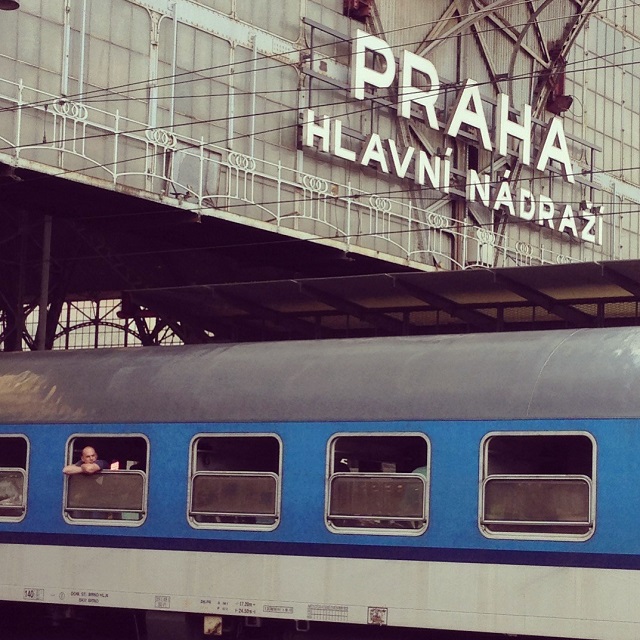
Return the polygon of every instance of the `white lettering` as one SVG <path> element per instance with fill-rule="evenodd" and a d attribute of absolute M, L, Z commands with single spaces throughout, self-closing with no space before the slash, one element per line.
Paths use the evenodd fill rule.
<path fill-rule="evenodd" d="M 401 151 L 394 139 L 382 139 L 379 134 L 373 133 L 367 137 L 359 154 L 344 145 L 343 122 L 323 115 L 317 123 L 313 109 L 306 109 L 302 115 L 302 142 L 304 146 L 315 147 L 336 157 L 406 179 L 410 174 L 413 165 L 413 178 L 416 184 L 445 193 L 450 193 L 452 147 L 447 147 L 444 152 L 431 155 L 426 150 L 411 146 Z M 566 233 L 587 243 L 602 244 L 603 225 L 600 215 L 601 207 L 593 207 L 592 202 L 585 202 L 577 214 L 568 204 L 557 208 L 563 214 L 556 217 L 556 206 L 550 197 L 541 194 L 536 196 L 526 187 L 518 187 L 517 191 L 510 183 L 510 170 L 505 171 L 503 179 L 496 184 L 492 183 L 491 176 L 470 168 L 466 175 L 465 195 L 468 202 L 480 202 L 490 210 L 504 210 L 507 214 L 552 230 Z M 561 125 L 550 122 L 541 161 L 559 160 L 567 169 L 568 153 Z M 513 135 L 524 143 L 526 126 L 511 122 L 504 130 L 503 135 Z M 463 116 L 458 122 L 468 124 Z"/>
<path fill-rule="evenodd" d="M 595 226 L 596 220 L 596 216 L 592 214 L 584 212 L 582 216 L 585 221 L 585 225 L 582 230 L 581 235 L 581 239 L 587 242 L 594 243 L 596 242 Z"/>
<path fill-rule="evenodd" d="M 399 71 L 400 75 L 400 81 L 398 89 L 398 113 L 401 117 L 410 118 L 411 114 L 411 106 L 414 102 L 423 106 L 425 110 L 426 120 L 431 128 L 437 130 L 439 129 L 435 107 L 440 88 L 439 78 L 436 68 L 429 60 L 405 50 L 400 59 Z M 428 78 L 430 89 L 426 92 L 419 89 L 413 85 L 413 71 L 418 71 Z"/>
<path fill-rule="evenodd" d="M 441 190 L 445 193 L 450 193 L 451 162 L 451 157 L 453 153 L 453 148 L 447 148 L 444 154 L 442 161 L 442 173 Z"/>
<path fill-rule="evenodd" d="M 473 79 L 468 79 L 465 83 L 464 87 L 458 95 L 445 132 L 452 137 L 456 137 L 462 124 L 477 129 L 479 133 L 483 148 L 489 151 L 492 150 L 488 128 L 477 83 Z"/>
<path fill-rule="evenodd" d="M 535 200 L 532 193 L 528 190 L 522 187 L 518 190 L 519 208 L 519 218 L 530 221 L 534 219 L 535 213 Z"/>
<path fill-rule="evenodd" d="M 481 183 L 481 178 L 475 170 L 471 169 L 467 173 L 466 192 L 466 199 L 474 203 L 476 200 L 476 194 L 487 208 L 490 206 L 490 179 L 489 175 L 482 175 L 482 181 L 484 184 Z"/>
<path fill-rule="evenodd" d="M 510 120 L 509 115 L 509 96 L 505 94 L 499 94 L 497 103 L 496 122 L 496 146 L 499 154 L 506 157 L 508 152 L 507 145 L 509 135 L 521 141 L 519 148 L 519 159 L 525 165 L 530 165 L 531 157 L 531 145 L 532 125 L 531 106 L 527 104 L 524 105 L 522 116 L 523 124 Z"/>
<path fill-rule="evenodd" d="M 350 78 L 351 94 L 354 99 L 363 100 L 365 96 L 365 84 L 380 88 L 390 87 L 395 77 L 396 65 L 392 50 L 385 41 L 364 31 L 358 29 L 354 38 L 351 55 L 351 71 Z M 366 52 L 374 52 L 383 58 L 385 63 L 385 68 L 381 71 L 368 67 L 366 63 Z"/>
<path fill-rule="evenodd" d="M 601 247 L 602 245 L 603 231 L 603 222 L 602 213 L 604 212 L 604 208 L 603 206 L 600 210 L 600 215 L 598 215 L 598 242 L 597 242 Z"/>
<path fill-rule="evenodd" d="M 562 216 L 558 226 L 558 231 L 563 232 L 568 229 L 574 237 L 578 237 L 578 233 L 573 212 L 571 206 L 567 204 L 564 207 Z"/>
<path fill-rule="evenodd" d="M 571 183 L 575 183 L 572 164 L 568 150 L 562 122 L 560 118 L 554 117 L 547 123 L 546 132 L 543 145 L 536 164 L 536 168 L 541 171 L 545 170 L 550 159 L 558 161 L 563 166 L 565 179 Z"/>
<path fill-rule="evenodd" d="M 550 198 L 542 194 L 539 195 L 538 214 L 538 223 L 540 226 L 544 226 L 546 221 L 550 229 L 554 229 L 553 217 L 554 215 L 554 204 Z"/>
<path fill-rule="evenodd" d="M 352 161 L 356 161 L 356 152 L 352 150 L 342 146 L 342 122 L 336 118 L 332 123 L 333 134 L 332 139 L 332 146 L 331 150 L 332 154 L 340 158 Z"/>
<path fill-rule="evenodd" d="M 434 156 L 430 159 L 426 152 L 423 150 L 419 150 L 416 157 L 415 178 L 415 182 L 420 185 L 425 185 L 425 177 L 427 177 L 432 188 L 438 189 L 440 184 L 440 172 L 441 158 L 438 156 Z"/>
<path fill-rule="evenodd" d="M 313 110 L 308 109 L 304 111 L 303 132 L 302 138 L 304 146 L 313 147 L 315 138 L 319 138 L 322 142 L 320 149 L 325 152 L 329 152 L 330 140 L 330 120 L 328 116 L 324 115 L 321 119 L 321 124 L 315 124 L 315 114 Z"/>
<path fill-rule="evenodd" d="M 586 209 L 580 212 L 580 216 L 585 223 L 579 237 L 584 241 L 601 245 L 602 243 L 602 221 L 599 215 L 603 212 L 601 207 L 594 208 L 592 203 L 588 201 L 585 204 Z M 596 232 L 596 222 L 598 222 L 598 232 Z"/>
<path fill-rule="evenodd" d="M 358 160 L 359 164 L 367 167 L 371 161 L 377 162 L 384 173 L 389 173 L 387 161 L 380 136 L 376 133 L 372 133 L 366 141 L 364 149 Z"/>
<path fill-rule="evenodd" d="M 511 171 L 506 171 L 503 181 L 500 183 L 496 197 L 492 208 L 495 210 L 505 207 L 510 215 L 515 216 L 515 211 L 511 189 L 508 180 Z"/>
<path fill-rule="evenodd" d="M 405 177 L 410 163 L 415 152 L 415 147 L 408 147 L 402 160 L 400 159 L 396 144 L 392 139 L 386 141 L 389 149 L 393 168 L 396 175 L 401 179 Z"/>

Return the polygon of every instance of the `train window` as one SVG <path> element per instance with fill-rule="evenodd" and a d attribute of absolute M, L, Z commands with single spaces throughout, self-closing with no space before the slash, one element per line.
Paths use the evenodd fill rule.
<path fill-rule="evenodd" d="M 272 529 L 276 527 L 280 518 L 281 469 L 281 440 L 273 435 L 201 435 L 192 440 L 189 509 L 189 521 L 193 526 L 216 528 L 247 528 Z"/>
<path fill-rule="evenodd" d="M 410 534 L 422 533 L 427 528 L 428 506 L 429 460 L 429 443 L 425 436 L 418 434 L 396 435 L 340 435 L 333 438 L 329 445 L 327 493 L 327 521 L 330 528 L 344 532 Z"/>
<path fill-rule="evenodd" d="M 1 435 L 0 440 L 0 521 L 19 521 L 24 518 L 26 511 L 27 479 L 28 447 L 28 440 L 23 436 L 15 435 Z"/>
<path fill-rule="evenodd" d="M 64 513 L 66 521 L 78 524 L 94 524 L 124 526 L 134 526 L 142 524 L 147 510 L 148 467 L 149 447 L 146 437 L 139 435 L 104 435 L 98 436 L 78 435 L 69 440 L 67 450 L 67 464 L 75 464 L 80 461 L 83 449 L 88 446 L 94 448 L 99 460 L 104 461 L 105 467 L 101 472 L 93 474 L 75 474 L 66 476 L 64 498 Z"/>
<path fill-rule="evenodd" d="M 482 479 L 480 495 L 480 524 L 484 534 L 504 537 L 561 537 L 569 539 L 584 539 L 593 533 L 595 525 L 595 444 L 588 434 L 571 434 L 509 433 L 505 434 L 491 434 L 484 439 L 482 445 Z"/>

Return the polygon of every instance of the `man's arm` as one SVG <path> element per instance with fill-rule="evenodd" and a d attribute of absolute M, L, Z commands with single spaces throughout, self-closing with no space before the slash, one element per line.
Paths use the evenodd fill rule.
<path fill-rule="evenodd" d="M 80 469 L 81 467 L 81 472 L 87 474 L 93 474 L 98 472 L 102 470 L 100 468 L 97 464 L 93 463 L 82 463 Z"/>
<path fill-rule="evenodd" d="M 74 464 L 66 465 L 63 469 L 63 474 L 68 475 L 73 475 L 82 473 L 89 474 L 93 474 L 98 473 L 104 469 L 106 465 L 106 462 L 102 460 L 96 460 L 96 462 L 90 463 Z"/>
<path fill-rule="evenodd" d="M 62 472 L 66 475 L 73 475 L 81 473 L 83 473 L 83 471 L 80 465 L 74 464 L 64 466 Z"/>

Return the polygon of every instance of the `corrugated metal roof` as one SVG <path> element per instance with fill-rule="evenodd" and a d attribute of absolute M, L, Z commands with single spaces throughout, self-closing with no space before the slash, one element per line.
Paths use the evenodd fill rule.
<path fill-rule="evenodd" d="M 0 360 L 0 423 L 52 422 L 57 423 L 207 422 L 340 421 L 637 417 L 640 413 L 640 396 L 637 391 L 640 374 L 640 327 L 605 329 L 389 338 L 354 340 L 300 341 L 223 345 L 197 345 L 177 347 L 5 354 Z"/>
<path fill-rule="evenodd" d="M 475 332 L 494 332 L 548 328 L 574 328 L 640 324 L 640 260 L 530 267 L 484 268 L 462 271 L 383 273 L 340 277 L 306 278 L 160 289 L 131 292 L 132 299 L 139 305 L 161 306 L 163 299 L 168 307 L 179 308 L 182 314 L 201 318 L 203 323 L 213 329 L 217 340 L 271 340 L 297 338 L 323 338 Z"/>

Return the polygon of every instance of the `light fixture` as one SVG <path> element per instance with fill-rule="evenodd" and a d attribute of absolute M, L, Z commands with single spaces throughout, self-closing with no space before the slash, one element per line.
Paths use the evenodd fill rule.
<path fill-rule="evenodd" d="M 20 3 L 15 0 L 0 0 L 0 10 L 8 11 L 10 10 L 14 10 L 18 9 L 20 5 L 18 4 Z"/>

